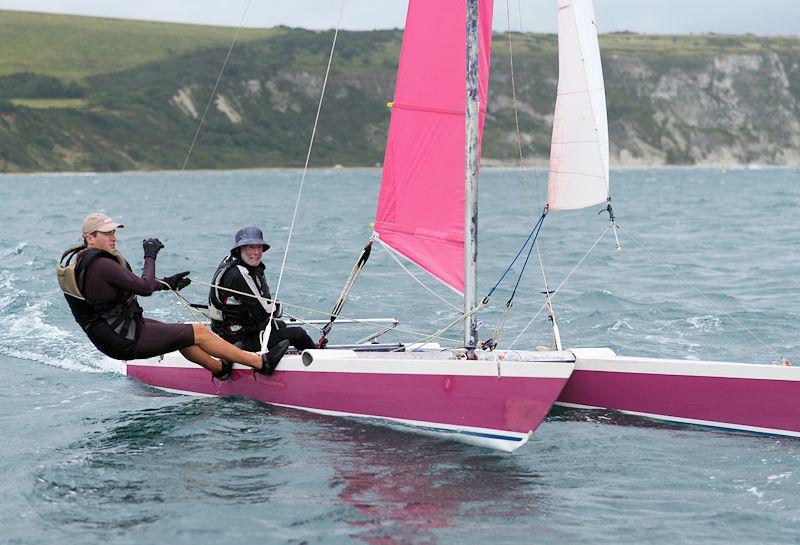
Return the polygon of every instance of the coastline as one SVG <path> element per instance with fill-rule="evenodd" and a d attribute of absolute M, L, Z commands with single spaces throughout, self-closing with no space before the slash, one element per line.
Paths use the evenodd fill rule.
<path fill-rule="evenodd" d="M 171 169 L 148 169 L 113 171 L 64 171 L 0 172 L 0 180 L 7 177 L 33 176 L 52 177 L 88 177 L 100 175 L 165 174 L 181 174 L 227 172 L 299 173 L 304 169 L 300 167 L 256 167 L 254 168 L 224 169 L 193 169 L 189 170 Z M 792 169 L 800 168 L 800 164 L 724 164 L 704 163 L 691 165 L 666 165 L 662 164 L 648 165 L 635 164 L 621 165 L 615 165 L 610 168 L 611 172 L 619 171 L 656 170 L 720 170 L 724 171 L 733 170 L 769 170 Z M 310 167 L 307 171 L 316 172 L 347 172 L 380 171 L 383 167 L 377 166 L 370 166 L 346 167 L 339 165 L 324 167 Z M 507 170 L 518 170 L 520 165 L 501 161 L 488 160 L 480 167 L 484 170 L 498 171 Z M 547 172 L 547 168 L 526 166 L 524 170 L 532 172 Z"/>

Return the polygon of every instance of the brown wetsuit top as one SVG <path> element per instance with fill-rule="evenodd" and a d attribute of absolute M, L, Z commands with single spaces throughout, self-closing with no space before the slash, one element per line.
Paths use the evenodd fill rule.
<path fill-rule="evenodd" d="M 83 289 L 84 296 L 90 303 L 104 303 L 119 297 L 121 292 L 143 296 L 148 296 L 155 292 L 166 288 L 163 284 L 155 282 L 155 259 L 147 257 L 144 261 L 143 272 L 141 277 L 134 274 L 112 259 L 106 258 L 94 259 L 86 270 Z M 139 337 L 130 354 L 130 359 L 142 359 L 160 355 L 194 345 L 194 334 L 191 324 L 168 324 L 143 317 Z"/>

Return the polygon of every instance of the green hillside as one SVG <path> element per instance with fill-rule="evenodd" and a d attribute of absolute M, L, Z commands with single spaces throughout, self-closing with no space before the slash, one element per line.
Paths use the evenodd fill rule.
<path fill-rule="evenodd" d="M 229 45 L 235 33 L 235 28 L 154 22 L 0 10 L 0 76 L 27 72 L 51 76 L 66 80 L 80 80 L 88 76 L 113 72 L 148 63 L 160 61 L 203 48 Z M 282 31 L 275 29 L 260 30 L 242 29 L 239 36 L 241 42 L 266 38 Z"/>
<path fill-rule="evenodd" d="M 0 11 L 0 30 L 14 39 L 0 41 L 0 171 L 180 169 L 236 29 Z M 622 33 L 601 36 L 613 165 L 710 164 L 800 164 L 800 39 L 792 37 L 722 36 L 654 36 Z M 305 156 L 333 32 L 280 28 L 242 31 L 208 114 L 188 168 L 232 168 L 302 166 Z M 384 147 L 402 34 L 399 30 L 340 33 L 311 165 L 371 166 L 382 162 Z M 525 154 L 541 167 L 547 161 L 557 78 L 556 36 L 537 34 L 512 35 L 519 116 Z M 518 156 L 506 34 L 493 35 L 492 71 L 483 156 L 486 164 L 513 164 Z"/>

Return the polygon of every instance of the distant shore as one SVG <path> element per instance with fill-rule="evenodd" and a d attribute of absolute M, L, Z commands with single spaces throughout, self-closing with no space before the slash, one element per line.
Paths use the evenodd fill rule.
<path fill-rule="evenodd" d="M 61 177 L 87 177 L 101 175 L 160 174 L 183 174 L 223 172 L 258 172 L 273 173 L 277 172 L 298 173 L 303 171 L 302 167 L 257 167 L 255 168 L 227 169 L 200 169 L 183 171 L 175 169 L 105 171 L 15 172 L 0 173 L 0 180 L 4 177 L 30 176 Z M 660 170 L 723 170 L 721 171 L 793 169 L 800 168 L 800 164 L 771 165 L 753 164 L 701 164 L 697 165 L 633 165 L 611 166 L 611 171 Z M 309 168 L 309 172 L 350 171 L 380 171 L 383 167 L 347 167 L 337 165 L 328 167 L 317 167 Z M 520 165 L 489 161 L 481 166 L 485 170 L 518 170 Z M 525 171 L 546 172 L 548 168 L 536 166 L 531 166 L 529 162 L 525 167 Z"/>
<path fill-rule="evenodd" d="M 217 68 L 229 49 L 232 29 L 0 10 L 4 40 L 0 45 L 0 173 L 169 171 L 182 165 L 191 147 L 190 167 L 200 169 L 237 169 L 263 166 L 280 171 L 283 165 L 303 165 L 308 148 L 312 119 L 317 108 L 331 35 L 297 28 L 244 29 L 211 103 Z M 762 165 L 800 166 L 800 38 L 744 35 L 650 35 L 615 33 L 600 36 L 612 169 L 704 168 L 719 169 L 758 168 Z M 361 165 L 373 168 L 383 162 L 402 38 L 401 30 L 342 32 L 312 153 L 313 165 Z M 526 166 L 547 168 L 558 77 L 556 35 L 530 33 L 513 34 L 517 80 L 513 87 L 508 55 L 508 35 L 495 33 L 483 141 L 483 168 L 517 168 L 520 142 Z M 194 138 L 207 105 L 201 132 Z"/>

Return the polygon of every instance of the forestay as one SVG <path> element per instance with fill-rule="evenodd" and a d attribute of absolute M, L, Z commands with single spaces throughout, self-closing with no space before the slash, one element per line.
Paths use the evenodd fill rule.
<path fill-rule="evenodd" d="M 609 151 L 605 93 L 596 24 L 591 0 L 558 0 L 558 13 L 559 76 L 552 134 L 547 203 L 550 210 L 576 209 L 607 201 L 609 189 Z"/>
<path fill-rule="evenodd" d="M 453 13 L 466 14 L 466 0 L 410 0 L 400 59 L 374 229 L 382 242 L 459 292 L 464 291 L 465 175 L 465 67 L 466 31 L 463 17 L 454 17 Z M 479 150 L 484 120 L 488 87 L 493 0 L 481 0 L 479 7 Z"/>

